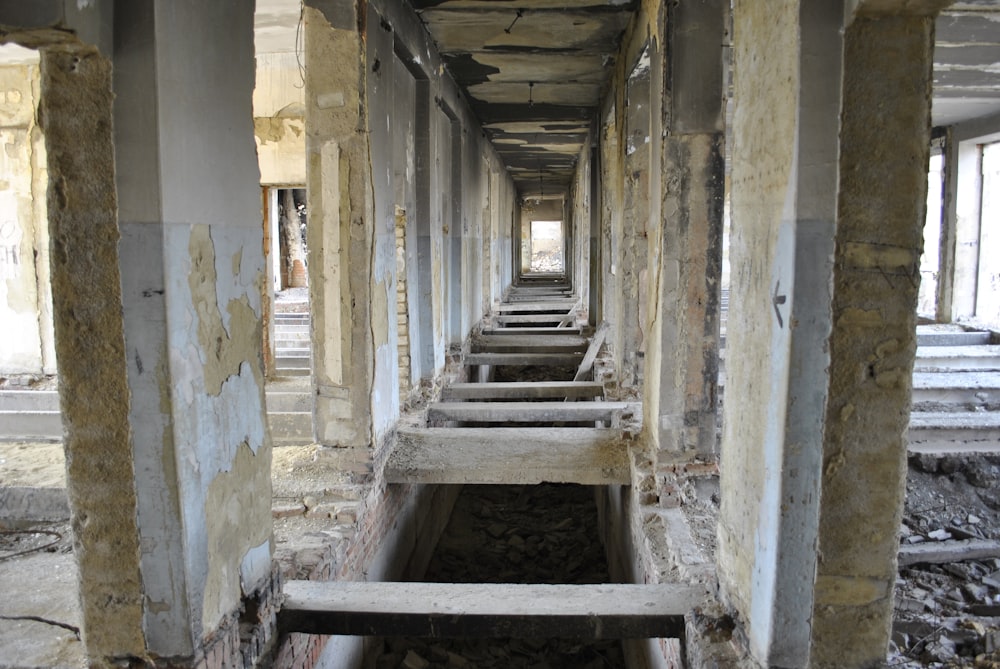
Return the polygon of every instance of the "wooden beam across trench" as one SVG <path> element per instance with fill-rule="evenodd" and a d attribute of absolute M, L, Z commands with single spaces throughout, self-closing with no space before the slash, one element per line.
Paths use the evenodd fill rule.
<path fill-rule="evenodd" d="M 284 602 L 277 615 L 280 634 L 295 632 L 326 635 L 378 636 L 415 636 L 433 638 L 564 638 L 579 639 L 684 638 L 685 615 L 711 598 L 705 586 L 682 584 L 620 584 L 556 585 L 371 582 L 290 581 L 284 583 Z"/>
<path fill-rule="evenodd" d="M 390 483 L 531 485 L 545 482 L 590 485 L 629 484 L 631 480 L 628 458 L 628 446 L 622 439 L 620 430 L 607 428 L 569 428 L 498 427 L 489 429 L 471 428 L 404 428 L 399 430 L 385 466 L 385 480 Z"/>

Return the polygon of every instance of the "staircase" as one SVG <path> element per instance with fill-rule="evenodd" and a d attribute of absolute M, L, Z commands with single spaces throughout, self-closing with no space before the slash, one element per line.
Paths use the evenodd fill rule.
<path fill-rule="evenodd" d="M 277 446 L 308 444 L 313 441 L 312 424 L 311 354 L 308 313 L 280 313 L 275 316 L 276 376 L 268 381 L 265 387 L 266 402 L 273 443 Z M 63 436 L 58 394 L 56 390 L 2 390 L 0 394 L 0 441 L 61 441 Z"/>
<path fill-rule="evenodd" d="M 908 435 L 910 453 L 1000 452 L 1000 346 L 992 342 L 990 332 L 965 331 L 957 326 L 918 326 L 917 351 L 913 377 L 912 409 Z"/>

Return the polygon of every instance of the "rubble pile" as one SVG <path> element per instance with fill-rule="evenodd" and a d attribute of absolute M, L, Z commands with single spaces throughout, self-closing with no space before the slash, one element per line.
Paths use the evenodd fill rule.
<path fill-rule="evenodd" d="M 969 667 L 977 669 L 1000 669 L 1000 512 L 1000 457 L 989 455 L 964 455 L 931 456 L 923 455 L 910 457 L 906 507 L 900 534 L 900 572 L 896 587 L 895 616 L 889 660 L 890 667 Z"/>

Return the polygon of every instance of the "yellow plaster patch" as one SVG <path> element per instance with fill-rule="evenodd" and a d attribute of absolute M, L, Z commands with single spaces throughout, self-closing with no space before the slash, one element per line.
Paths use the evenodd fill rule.
<path fill-rule="evenodd" d="M 269 442 L 262 445 L 255 454 L 244 441 L 239 447 L 229 470 L 218 474 L 208 487 L 205 502 L 205 516 L 207 540 L 208 579 L 205 585 L 203 605 L 203 628 L 207 631 L 215 628 L 220 619 L 238 607 L 241 597 L 240 566 L 247 552 L 272 538 L 270 462 L 272 455 Z"/>
<path fill-rule="evenodd" d="M 260 353 L 261 331 L 261 320 L 251 306 L 246 295 L 237 300 L 230 300 L 227 308 L 230 318 L 230 328 L 228 332 L 223 324 L 216 291 L 217 283 L 214 243 L 208 225 L 193 226 L 189 242 L 191 268 L 188 279 L 192 300 L 197 316 L 198 339 L 202 349 L 204 363 L 203 368 L 206 392 L 211 395 L 218 396 L 226 379 L 239 373 L 241 364 L 247 360 L 259 385 L 263 385 L 261 365 L 256 363 Z"/>
<path fill-rule="evenodd" d="M 868 604 L 885 599 L 887 595 L 887 587 L 885 582 L 878 579 L 859 577 L 825 575 L 817 577 L 816 588 L 816 602 L 824 606 L 852 606 Z"/>
<path fill-rule="evenodd" d="M 884 322 L 881 311 L 872 309 L 848 308 L 841 311 L 837 323 L 837 327 L 882 327 Z"/>

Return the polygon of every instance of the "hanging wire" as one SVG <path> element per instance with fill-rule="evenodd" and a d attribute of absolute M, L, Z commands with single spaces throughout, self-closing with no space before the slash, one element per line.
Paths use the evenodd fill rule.
<path fill-rule="evenodd" d="M 303 60 L 304 48 L 304 13 L 305 9 L 304 0 L 300 0 L 300 12 L 298 22 L 296 27 L 295 44 L 295 54 L 300 80 L 300 84 L 295 84 L 295 88 L 305 88 L 305 65 Z"/>
<path fill-rule="evenodd" d="M 511 34 L 511 30 L 519 19 L 523 17 L 524 9 L 517 9 L 516 16 L 510 25 L 503 30 L 507 34 Z"/>
<path fill-rule="evenodd" d="M 533 98 L 533 88 L 535 84 L 535 82 L 529 82 L 529 98 L 528 103 L 529 107 L 532 107 L 534 103 Z"/>

